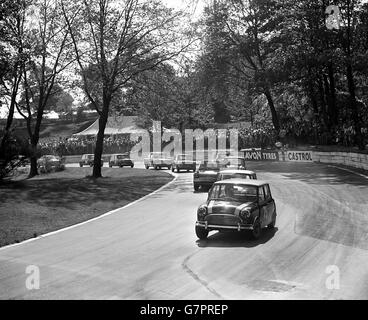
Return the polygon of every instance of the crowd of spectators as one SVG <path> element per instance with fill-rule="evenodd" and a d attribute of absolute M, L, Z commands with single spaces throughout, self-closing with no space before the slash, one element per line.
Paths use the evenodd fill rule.
<path fill-rule="evenodd" d="M 91 139 L 88 139 L 84 137 L 74 137 L 66 138 L 60 137 L 58 138 L 46 138 L 40 139 L 39 148 L 42 154 L 53 154 L 61 156 L 74 155 L 79 155 L 83 154 L 94 153 L 94 150 L 96 142 L 95 138 Z M 104 137 L 104 153 L 112 154 L 115 153 L 123 153 L 129 151 L 134 144 L 134 142 L 130 141 L 129 137 L 124 136 L 122 137 Z"/>
<path fill-rule="evenodd" d="M 280 141 L 283 145 L 287 145 L 290 147 L 306 144 L 319 145 L 338 145 L 346 147 L 353 147 L 357 145 L 356 137 L 356 133 L 352 124 L 348 123 L 328 129 L 313 121 L 307 121 L 301 122 L 293 121 L 284 124 L 281 129 L 279 135 L 276 135 L 273 126 L 254 126 L 239 130 L 239 143 L 242 148 L 265 148 L 274 146 L 277 141 Z M 361 130 L 364 145 L 368 145 L 368 128 L 364 126 Z"/>

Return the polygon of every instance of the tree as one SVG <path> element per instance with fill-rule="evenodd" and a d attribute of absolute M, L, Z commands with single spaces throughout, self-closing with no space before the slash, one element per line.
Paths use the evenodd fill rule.
<path fill-rule="evenodd" d="M 180 12 L 176 12 L 163 6 L 161 2 L 156 0 L 142 1 L 135 0 L 115 1 L 100 0 L 92 1 L 83 0 L 70 5 L 63 1 L 63 14 L 71 33 L 76 56 L 81 74 L 84 92 L 99 114 L 99 130 L 97 136 L 94 157 L 93 178 L 101 178 L 101 158 L 103 150 L 104 133 L 110 109 L 111 103 L 116 95 L 121 94 L 132 80 L 144 71 L 152 69 L 176 56 L 188 47 L 191 41 L 183 43 L 178 43 Z M 70 16 L 70 12 L 80 11 L 79 19 L 82 23 L 72 23 Z M 87 70 L 92 68 L 94 69 L 92 75 Z"/>
<path fill-rule="evenodd" d="M 67 24 L 63 21 L 61 7 L 59 2 L 50 0 L 39 0 L 33 2 L 23 13 L 22 19 L 27 27 L 24 33 L 23 42 L 27 52 L 27 59 L 22 62 L 22 98 L 16 105 L 18 111 L 26 121 L 32 152 L 30 159 L 30 169 L 29 178 L 38 174 L 37 165 L 37 149 L 40 129 L 44 113 L 52 96 L 58 93 L 57 87 L 55 85 L 61 74 L 73 61 L 69 53 L 70 44 L 69 31 Z M 76 13 L 70 18 L 74 20 Z"/>
<path fill-rule="evenodd" d="M 5 152 L 6 144 L 10 137 L 8 137 L 13 121 L 16 102 L 22 78 L 22 71 L 21 67 L 25 58 L 23 38 L 24 34 L 24 14 L 29 2 L 24 0 L 19 0 L 15 1 L 11 0 L 4 0 L 0 8 L 0 94 L 0 103 L 8 104 L 8 111 L 7 120 L 3 132 L 0 144 L 0 158 L 2 158 Z"/>

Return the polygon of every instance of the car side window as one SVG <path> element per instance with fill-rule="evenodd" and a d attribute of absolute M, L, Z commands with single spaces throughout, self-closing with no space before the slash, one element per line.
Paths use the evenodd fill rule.
<path fill-rule="evenodd" d="M 265 201 L 265 196 L 263 187 L 259 187 L 259 202 L 262 203 Z"/>
<path fill-rule="evenodd" d="M 269 199 L 272 200 L 272 196 L 271 192 L 270 187 L 268 184 L 267 186 Z"/>
<path fill-rule="evenodd" d="M 269 186 L 268 185 L 265 185 L 264 187 L 263 185 L 265 197 L 265 200 L 270 200 Z"/>

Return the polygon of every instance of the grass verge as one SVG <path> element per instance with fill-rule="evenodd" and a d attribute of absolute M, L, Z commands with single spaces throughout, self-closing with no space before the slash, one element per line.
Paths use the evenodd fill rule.
<path fill-rule="evenodd" d="M 91 173 L 91 168 L 68 168 L 64 171 L 43 175 L 28 180 L 17 177 L 17 181 L 9 181 L 4 184 L 0 185 L 0 247 L 21 241 L 82 222 L 123 206 L 148 194 L 159 188 L 173 179 L 170 174 L 158 171 L 126 168 L 103 168 L 103 178 L 97 179 L 92 179 L 86 176 Z"/>

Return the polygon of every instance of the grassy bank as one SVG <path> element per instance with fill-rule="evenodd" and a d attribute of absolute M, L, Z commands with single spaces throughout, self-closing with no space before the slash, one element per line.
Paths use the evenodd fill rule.
<path fill-rule="evenodd" d="M 158 171 L 126 168 L 103 168 L 103 178 L 95 180 L 87 177 L 91 172 L 91 168 L 68 168 L 64 171 L 40 176 L 28 180 L 18 177 L 16 181 L 10 181 L 0 186 L 0 246 L 16 243 L 30 238 L 84 221 L 125 205 L 157 189 L 173 179 L 170 174 Z"/>

